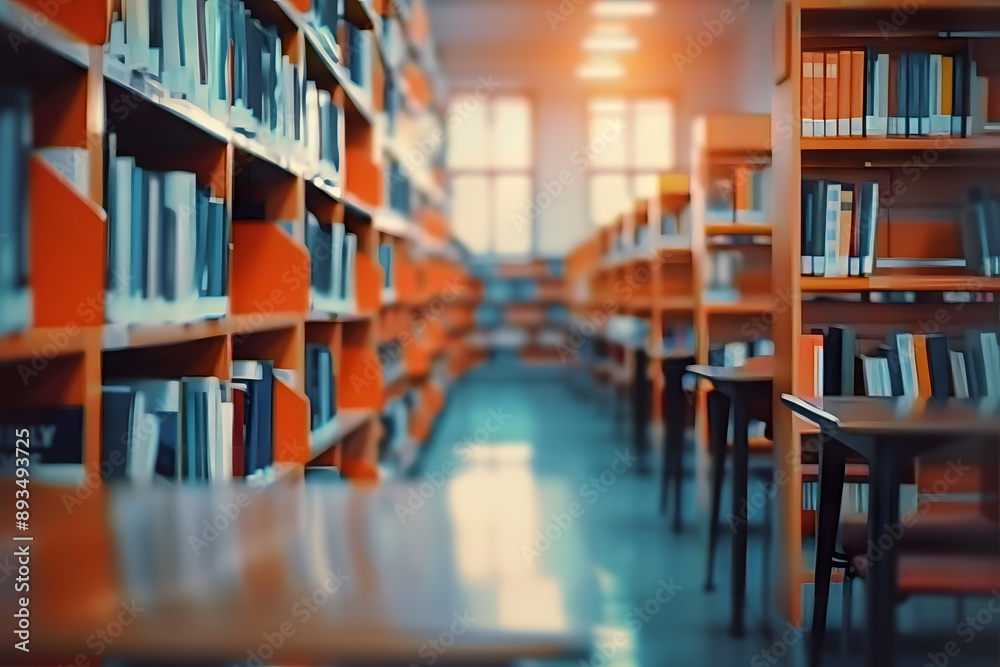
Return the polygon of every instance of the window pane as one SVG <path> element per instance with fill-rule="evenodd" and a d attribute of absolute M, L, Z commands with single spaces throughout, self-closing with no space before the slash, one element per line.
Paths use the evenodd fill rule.
<path fill-rule="evenodd" d="M 487 167 L 490 159 L 489 149 L 486 104 L 471 93 L 455 95 L 446 117 L 448 132 L 448 165 L 452 168 L 474 168 Z"/>
<path fill-rule="evenodd" d="M 632 127 L 634 166 L 641 168 L 655 168 L 662 169 L 672 167 L 674 163 L 673 144 L 673 106 L 666 100 L 647 99 L 635 101 L 633 113 L 634 121 Z"/>
<path fill-rule="evenodd" d="M 529 176 L 511 176 L 498 176 L 495 181 L 495 229 L 494 252 L 498 254 L 527 254 L 531 252 L 533 235 L 533 221 L 530 214 L 532 188 Z"/>
<path fill-rule="evenodd" d="M 628 179 L 625 175 L 596 175 L 590 178 L 590 206 L 592 222 L 598 226 L 605 226 L 611 224 L 617 216 L 627 210 L 631 201 Z"/>
<path fill-rule="evenodd" d="M 610 168 L 625 167 L 627 163 L 627 141 L 625 135 L 626 106 L 624 100 L 616 98 L 593 99 L 590 104 L 590 123 L 588 148 L 591 154 L 592 166 L 600 168 Z"/>
<path fill-rule="evenodd" d="M 493 166 L 503 168 L 525 168 L 531 165 L 531 127 L 530 106 L 527 99 L 518 97 L 496 98 L 493 104 L 493 125 L 491 129 L 493 141 Z"/>
<path fill-rule="evenodd" d="M 483 253 L 489 251 L 490 239 L 489 229 L 490 229 L 488 204 L 489 200 L 488 178 L 482 176 L 457 176 L 452 181 L 452 224 L 455 235 L 472 253 Z"/>
<path fill-rule="evenodd" d="M 634 177 L 632 185 L 633 199 L 649 199 L 657 194 L 658 186 L 658 176 L 653 172 L 648 174 L 639 174 Z"/>

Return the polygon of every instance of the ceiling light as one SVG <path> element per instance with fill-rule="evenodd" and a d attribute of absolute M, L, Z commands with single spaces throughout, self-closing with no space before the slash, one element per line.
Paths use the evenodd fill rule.
<path fill-rule="evenodd" d="M 588 51 L 609 52 L 625 52 L 637 50 L 639 44 L 638 40 L 635 36 L 626 34 L 594 34 L 585 38 L 583 42 L 583 48 Z"/>
<path fill-rule="evenodd" d="M 614 62 L 587 62 L 578 66 L 576 72 L 577 78 L 588 79 L 611 79 L 624 77 L 625 72 L 624 67 L 618 63 Z"/>
<path fill-rule="evenodd" d="M 628 18 L 637 17 L 645 17 L 653 15 L 656 10 L 655 3 L 651 0 L 600 0 L 591 6 L 594 15 L 604 17 Z"/>

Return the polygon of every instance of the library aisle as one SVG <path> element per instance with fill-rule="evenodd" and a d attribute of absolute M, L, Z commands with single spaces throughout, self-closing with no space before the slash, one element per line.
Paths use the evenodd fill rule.
<path fill-rule="evenodd" d="M 488 364 L 471 372 L 457 384 L 414 474 L 416 484 L 427 482 L 446 470 L 453 483 L 476 480 L 479 494 L 487 492 L 486 479 L 504 479 L 502 500 L 514 513 L 535 506 L 531 499 L 519 497 L 518 490 L 559 489 L 544 505 L 567 514 L 573 502 L 581 507 L 570 523 L 558 516 L 539 517 L 539 524 L 553 540 L 536 534 L 537 543 L 521 546 L 527 561 L 546 551 L 558 567 L 574 571 L 574 581 L 594 580 L 596 595 L 594 610 L 594 653 L 589 661 L 522 661 L 519 666 L 661 667 L 667 665 L 781 665 L 790 667 L 807 666 L 808 632 L 785 623 L 772 608 L 768 632 L 761 632 L 761 576 L 763 512 L 751 513 L 748 595 L 750 600 L 747 636 L 736 639 L 727 634 L 729 575 L 728 523 L 724 523 L 713 592 L 705 592 L 705 534 L 694 494 L 693 459 L 686 462 L 684 530 L 678 535 L 666 529 L 668 521 L 658 514 L 658 475 L 638 475 L 628 420 L 618 419 L 608 394 L 577 370 L 560 367 L 538 368 Z M 955 637 L 956 624 L 980 607 L 971 600 L 963 607 L 952 598 L 917 598 L 901 606 L 899 628 L 908 638 L 898 655 L 898 664 L 922 667 L 939 648 Z M 986 624 L 982 635 L 959 656 L 949 658 L 948 666 L 985 667 L 996 665 L 993 652 L 1000 636 Z M 848 655 L 827 655 L 824 665 L 856 665 L 862 655 L 863 629 L 855 628 Z M 840 616 L 838 595 L 831 605 L 832 616 Z M 838 647 L 840 638 L 832 635 L 829 643 Z M 862 593 L 853 603 L 860 608 Z"/>

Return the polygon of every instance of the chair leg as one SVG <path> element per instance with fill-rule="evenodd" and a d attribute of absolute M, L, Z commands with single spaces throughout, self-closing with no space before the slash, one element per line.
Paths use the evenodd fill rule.
<path fill-rule="evenodd" d="M 770 616 L 771 599 L 770 580 L 770 557 L 772 534 L 773 534 L 771 500 L 769 497 L 764 504 L 764 515 L 765 529 L 762 553 L 762 609 L 761 613 L 762 631 L 766 637 L 771 635 Z M 773 476 L 769 481 L 773 485 Z"/>
<path fill-rule="evenodd" d="M 842 615 L 842 627 L 840 647 L 840 652 L 842 657 L 846 657 L 849 651 L 852 617 L 852 591 L 854 578 L 849 564 L 845 570 L 843 584 Z"/>
<path fill-rule="evenodd" d="M 714 590 L 713 573 L 719 526 L 719 518 L 721 511 L 721 497 L 724 474 L 730 409 L 730 400 L 720 392 L 713 391 L 708 394 L 708 412 L 712 461 L 712 507 L 709 519 L 709 542 L 707 578 L 704 590 Z"/>

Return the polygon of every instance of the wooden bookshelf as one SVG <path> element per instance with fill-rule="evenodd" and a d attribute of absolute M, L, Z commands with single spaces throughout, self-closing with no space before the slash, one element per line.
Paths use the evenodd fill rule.
<path fill-rule="evenodd" d="M 883 193 L 889 184 L 907 178 L 906 165 L 922 155 L 933 155 L 933 169 L 927 169 L 902 192 L 883 203 L 878 226 L 877 258 L 935 258 L 941 251 L 962 253 L 957 214 L 964 193 L 973 182 L 996 181 L 1000 135 L 918 137 L 824 138 L 800 137 L 800 115 L 802 52 L 878 45 L 880 52 L 941 46 L 938 30 L 992 30 L 1000 26 L 1000 7 L 990 0 L 927 0 L 913 16 L 886 37 L 877 28 L 881 21 L 891 22 L 897 6 L 888 0 L 793 0 L 778 7 L 789 14 L 775 23 L 784 27 L 775 35 L 777 53 L 788 53 L 787 77 L 775 85 L 772 98 L 773 166 L 772 180 L 775 203 L 773 246 L 773 288 L 783 307 L 774 309 L 772 331 L 776 349 L 774 388 L 775 467 L 790 481 L 778 487 L 776 523 L 778 553 L 776 594 L 779 609 L 792 624 L 803 621 L 801 585 L 812 581 L 812 565 L 803 557 L 801 454 L 816 432 L 779 403 L 782 393 L 808 395 L 808 388 L 799 387 L 799 337 L 817 327 L 841 323 L 855 328 L 859 336 L 882 338 L 891 331 L 959 332 L 969 327 L 996 327 L 1000 316 L 997 302 L 951 303 L 934 293 L 954 292 L 993 293 L 1000 291 L 1000 280 L 970 275 L 960 269 L 889 269 L 876 266 L 873 276 L 832 278 L 801 275 L 801 179 L 828 178 L 852 182 L 877 180 Z M 898 211 L 929 209 L 955 213 L 951 223 L 930 225 L 907 220 Z M 994 45 L 976 51 L 980 71 L 992 75 L 999 66 Z M 887 298 L 895 292 L 917 293 L 909 303 Z M 889 293 L 874 299 L 872 292 Z"/>
<path fill-rule="evenodd" d="M 85 412 L 81 462 L 96 469 L 101 459 L 101 392 L 108 378 L 138 375 L 163 378 L 207 374 L 230 379 L 232 359 L 273 358 L 276 366 L 294 371 L 295 386 L 275 381 L 274 462 L 335 464 L 349 476 L 375 478 L 378 473 L 378 415 L 385 406 L 376 347 L 394 323 L 393 337 L 409 336 L 411 357 L 425 359 L 426 369 L 405 379 L 422 396 L 426 414 L 415 416 L 410 435 L 427 433 L 445 398 L 438 377 L 455 378 L 473 365 L 464 337 L 478 293 L 450 239 L 444 206 L 442 164 L 428 155 L 428 167 L 411 169 L 413 194 L 408 212 L 389 211 L 386 178 L 388 161 L 411 152 L 417 117 L 431 117 L 443 128 L 438 72 L 422 2 L 399 8 L 396 3 L 347 0 L 345 19 L 370 32 L 370 90 L 357 87 L 344 67 L 329 56 L 306 19 L 309 0 L 248 0 L 247 9 L 261 22 L 277 29 L 290 60 L 344 109 L 346 147 L 339 186 L 314 173 L 298 151 L 246 136 L 190 102 L 169 96 L 102 52 L 113 12 L 120 12 L 119 2 L 81 0 L 58 6 L 38 0 L 0 0 L 0 25 L 24 42 L 0 55 L 0 81 L 32 91 L 35 147 L 88 147 L 89 190 L 83 193 L 38 155 L 31 157 L 29 198 L 34 315 L 32 328 L 0 337 L 0 400 L 10 406 L 82 405 Z M 235 219 L 231 222 L 229 296 L 224 317 L 180 323 L 108 324 L 105 317 L 107 218 L 102 204 L 105 168 L 101 148 L 108 132 L 116 133 L 120 154 L 137 156 L 146 168 L 193 170 L 200 184 L 211 184 L 229 211 L 251 203 L 265 212 L 262 220 Z M 337 312 L 311 311 L 307 284 L 310 267 L 303 222 L 307 210 L 323 222 L 342 222 L 358 239 L 356 309 Z M 308 401 L 304 395 L 305 344 L 327 343 L 334 354 L 339 406 L 337 421 L 310 434 Z M 386 301 L 377 251 L 381 242 L 391 243 L 399 260 L 397 299 Z M 388 134 L 383 87 L 390 78 L 403 89 L 395 136 Z M 383 24 L 402 23 L 402 58 L 390 61 Z M 434 377 L 429 368 L 439 359 L 448 372 Z M 405 325 L 415 318 L 427 324 L 418 331 Z M 276 224 L 292 220 L 291 234 Z M 49 18 L 39 27 L 36 13 Z"/>
<path fill-rule="evenodd" d="M 768 115 L 723 113 L 707 115 L 696 119 L 693 127 L 691 207 L 695 284 L 693 288 L 696 341 L 695 358 L 699 364 L 709 364 L 709 349 L 714 345 L 765 338 L 769 335 L 762 316 L 770 312 L 773 306 L 770 275 L 771 267 L 770 246 L 766 244 L 744 243 L 720 243 L 721 237 L 771 237 L 774 226 L 769 222 L 718 221 L 718 212 L 710 212 L 711 202 L 721 183 L 728 183 L 731 192 L 735 192 L 739 170 L 762 170 L 770 165 L 770 121 Z M 708 293 L 710 265 L 716 252 L 739 252 L 741 265 L 733 287 L 738 291 L 734 300 L 716 300 Z M 696 395 L 696 431 L 699 444 L 697 459 L 704 470 L 709 439 L 707 392 L 699 391 Z M 729 212 L 735 221 L 736 210 Z"/>

